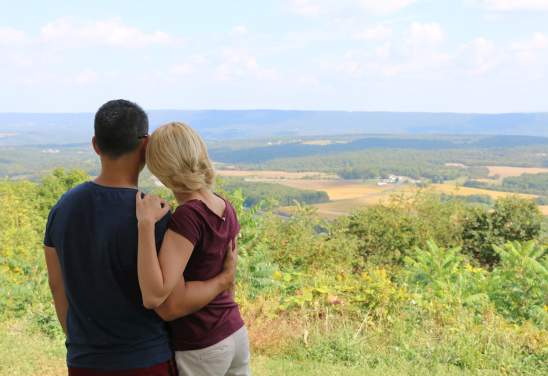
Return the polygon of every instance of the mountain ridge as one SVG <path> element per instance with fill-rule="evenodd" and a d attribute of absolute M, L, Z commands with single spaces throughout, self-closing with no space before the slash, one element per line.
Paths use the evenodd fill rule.
<path fill-rule="evenodd" d="M 271 110 L 148 110 L 152 130 L 162 123 L 176 120 L 186 122 L 193 126 L 206 138 L 211 140 L 309 136 L 318 135 L 353 134 L 456 134 L 548 136 L 548 112 L 486 114 L 480 113 L 359 111 Z M 89 140 L 93 133 L 93 121 L 94 113 L 21 113 L 9 112 L 0 114 L 0 145 L 14 145 L 47 143 L 58 144 L 85 142 Z"/>

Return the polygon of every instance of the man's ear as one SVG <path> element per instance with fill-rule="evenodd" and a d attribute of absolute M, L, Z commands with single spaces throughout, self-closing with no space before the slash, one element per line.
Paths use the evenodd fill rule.
<path fill-rule="evenodd" d="M 143 166 L 146 162 L 146 152 L 148 145 L 148 137 L 147 137 L 143 139 L 142 138 L 140 148 L 141 160 L 143 164 Z"/>
<path fill-rule="evenodd" d="M 101 154 L 101 152 L 97 144 L 96 138 L 94 135 L 92 138 L 92 145 L 94 150 L 96 154 L 100 156 Z"/>
<path fill-rule="evenodd" d="M 148 146 L 148 142 L 149 140 L 147 136 L 146 138 L 142 139 L 141 147 L 141 151 L 143 154 L 144 157 L 146 155 L 146 151 Z"/>

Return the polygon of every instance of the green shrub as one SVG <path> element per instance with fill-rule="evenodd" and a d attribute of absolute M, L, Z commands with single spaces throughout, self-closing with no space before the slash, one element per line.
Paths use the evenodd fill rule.
<path fill-rule="evenodd" d="M 511 320 L 519 322 L 526 320 L 534 320 L 538 325 L 548 326 L 548 250 L 532 241 L 525 243 L 511 242 L 502 247 L 494 246 L 495 251 L 499 254 L 501 261 L 492 272 L 489 279 L 489 296 L 496 306 L 498 311 Z"/>
<path fill-rule="evenodd" d="M 444 201 L 439 195 L 419 193 L 416 197 L 394 197 L 392 202 L 386 205 L 379 205 L 359 210 L 350 215 L 346 222 L 349 233 L 357 238 L 361 255 L 369 261 L 382 264 L 397 263 L 402 263 L 405 256 L 414 250 L 417 246 L 422 247 L 426 246 L 428 240 L 432 239 L 445 246 L 454 246 L 460 243 L 460 223 L 459 219 L 463 210 L 463 203 L 456 201 Z"/>
<path fill-rule="evenodd" d="M 468 305 L 482 308 L 488 297 L 485 293 L 485 270 L 472 267 L 461 253 L 459 247 L 447 249 L 437 246 L 433 241 L 429 241 L 426 249 L 416 248 L 416 252 L 411 256 L 405 258 L 405 270 L 406 280 L 410 285 L 415 287 L 415 292 L 433 296 L 441 301 L 454 303 L 460 305 Z"/>
<path fill-rule="evenodd" d="M 538 208 L 534 202 L 516 197 L 500 198 L 495 203 L 493 210 L 476 207 L 468 209 L 464 217 L 462 234 L 463 244 L 463 252 L 470 255 L 481 264 L 491 267 L 497 264 L 500 258 L 497 252 L 493 249 L 493 245 L 502 245 L 509 241 L 527 241 L 540 238 L 543 218 Z"/>

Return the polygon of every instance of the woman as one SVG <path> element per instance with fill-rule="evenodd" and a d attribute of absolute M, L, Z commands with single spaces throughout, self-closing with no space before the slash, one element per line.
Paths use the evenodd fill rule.
<path fill-rule="evenodd" d="M 145 308 L 154 309 L 164 302 L 183 275 L 186 280 L 207 280 L 220 273 L 228 246 L 235 243 L 240 228 L 234 208 L 225 200 L 213 192 L 215 173 L 204 142 L 193 129 L 182 123 L 169 123 L 156 130 L 149 139 L 146 155 L 148 168 L 165 186 L 172 190 L 179 205 L 173 214 L 159 253 L 157 251 L 154 239 L 154 224 L 165 210 L 161 207 L 159 198 L 152 196 L 143 196 L 139 193 L 136 197 L 139 228 L 138 275 Z M 247 331 L 231 292 L 227 290 L 199 311 L 170 323 L 177 367 L 182 375 L 249 375 L 249 355 Z"/>

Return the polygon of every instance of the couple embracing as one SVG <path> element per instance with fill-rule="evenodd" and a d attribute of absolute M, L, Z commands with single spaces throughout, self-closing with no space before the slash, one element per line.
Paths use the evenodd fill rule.
<path fill-rule="evenodd" d="M 112 375 L 136 376 L 201 375 L 249 375 L 249 349 L 247 332 L 233 295 L 236 261 L 236 243 L 239 227 L 235 211 L 228 201 L 213 192 L 215 173 L 204 142 L 193 129 L 182 123 L 168 123 L 148 136 L 148 115 L 137 105 L 124 99 L 106 102 L 96 113 L 93 146 L 101 161 L 101 173 L 95 180 L 84 183 L 64 194 L 49 214 L 44 242 L 49 281 L 58 318 L 66 334 L 68 374 L 73 376 Z M 138 191 L 138 178 L 145 165 L 173 193 L 179 205 L 173 212 L 164 200 Z"/>

